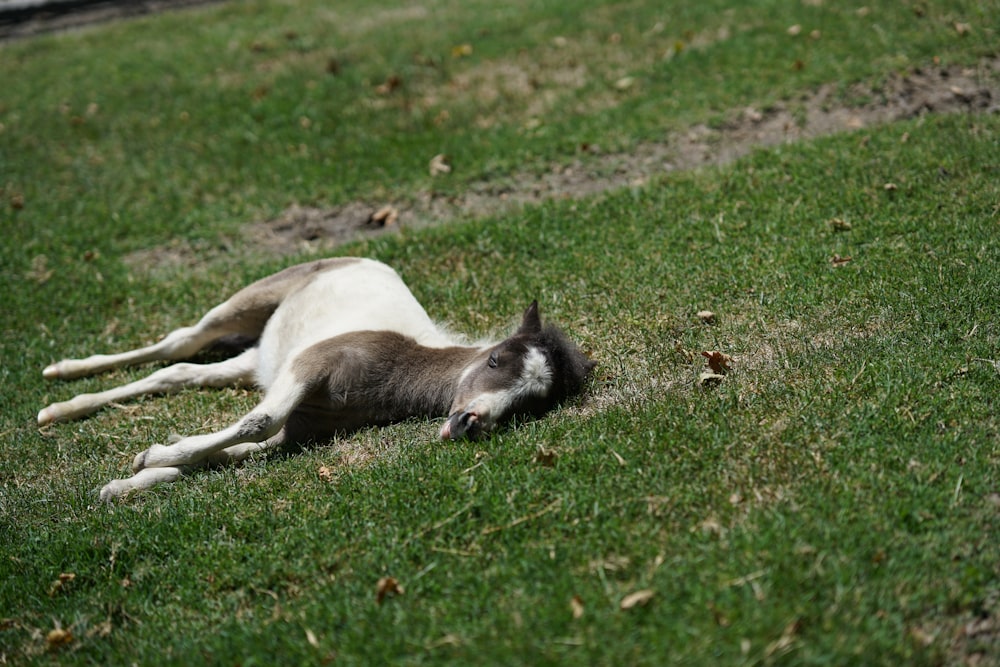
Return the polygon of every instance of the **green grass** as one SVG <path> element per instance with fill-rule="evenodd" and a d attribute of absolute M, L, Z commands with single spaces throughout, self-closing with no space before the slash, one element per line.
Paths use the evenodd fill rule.
<path fill-rule="evenodd" d="M 425 420 L 363 431 L 347 441 L 192 477 L 109 506 L 97 504 L 97 488 L 125 472 L 134 452 L 172 435 L 223 426 L 254 403 L 252 391 L 204 391 L 154 399 L 39 431 L 33 417 L 47 403 L 144 375 L 135 368 L 66 384 L 42 382 L 40 369 L 56 358 L 136 346 L 196 317 L 231 291 L 292 261 L 250 253 L 241 264 L 222 258 L 189 276 L 129 266 L 124 256 L 178 238 L 210 244 L 295 202 L 321 205 L 462 191 L 463 186 L 578 158 L 581 142 L 623 149 L 745 107 L 798 96 L 823 83 L 877 82 L 909 66 L 976 62 L 997 44 L 997 3 L 868 3 L 868 14 L 830 2 L 660 5 L 433 3 L 375 8 L 344 2 L 334 10 L 309 3 L 231 3 L 180 13 L 0 46 L 0 269 L 6 286 L 0 356 L 0 659 L 34 664 L 321 664 L 960 664 L 970 654 L 1000 660 L 997 635 L 964 635 L 969 620 L 999 613 L 996 494 L 1000 491 L 1000 324 L 998 223 L 1000 116 L 934 116 L 755 153 L 730 166 L 669 175 L 640 188 L 356 243 L 342 252 L 381 258 L 397 267 L 434 316 L 473 334 L 504 330 L 533 297 L 601 363 L 584 401 L 476 444 L 442 444 Z M 721 350 L 735 357 L 735 369 L 716 389 L 697 388 L 701 350 Z M 478 78 L 517 69 L 535 75 L 537 83 L 492 97 Z M 437 152 L 451 155 L 456 171 L 432 182 L 425 165 Z M 395 577 L 405 592 L 376 603 L 376 582 Z M 620 610 L 626 594 L 653 591 L 647 604 Z M 45 638 L 55 626 L 71 630 L 73 641 L 59 646 Z M 387 97 L 372 91 L 393 74 L 404 84 Z M 714 310 L 718 324 L 705 326 L 694 313 Z M 473 54 L 453 58 L 452 47 L 468 43 Z"/>

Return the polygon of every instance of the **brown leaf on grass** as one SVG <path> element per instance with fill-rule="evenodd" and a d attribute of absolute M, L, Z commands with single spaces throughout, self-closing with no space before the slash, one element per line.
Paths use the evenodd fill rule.
<path fill-rule="evenodd" d="M 75 579 L 75 573 L 61 573 L 58 578 L 58 579 L 53 582 L 48 592 L 49 597 L 53 597 L 57 593 L 62 590 L 65 586 Z"/>
<path fill-rule="evenodd" d="M 707 606 L 710 612 L 711 612 L 716 623 L 720 627 L 725 628 L 730 626 L 731 622 L 727 615 L 720 609 L 717 606 L 714 602 L 709 602 Z"/>
<path fill-rule="evenodd" d="M 702 356 L 706 358 L 708 366 L 714 374 L 723 375 L 732 370 L 733 359 L 730 355 L 717 351 L 702 351 Z"/>
<path fill-rule="evenodd" d="M 834 267 L 839 267 L 844 266 L 848 263 L 852 261 L 852 256 L 841 256 L 838 254 L 834 254 L 830 261 Z"/>
<path fill-rule="evenodd" d="M 635 81 L 633 77 L 626 76 L 621 78 L 616 81 L 614 85 L 616 89 L 621 90 L 626 90 L 630 88 L 634 85 Z"/>
<path fill-rule="evenodd" d="M 834 218 L 829 221 L 829 224 L 833 231 L 839 232 L 848 231 L 852 229 L 852 224 L 849 222 L 840 218 Z"/>
<path fill-rule="evenodd" d="M 389 95 L 393 92 L 401 87 L 404 81 L 397 75 L 391 75 L 381 84 L 375 87 L 376 94 L 383 96 Z"/>
<path fill-rule="evenodd" d="M 651 599 L 655 596 L 655 591 L 650 589 L 642 589 L 626 595 L 620 602 L 620 610 L 625 611 L 640 606 L 644 606 L 649 603 Z"/>
<path fill-rule="evenodd" d="M 404 589 L 394 577 L 387 576 L 379 579 L 376 588 L 376 600 L 377 604 L 382 604 L 384 600 L 387 596 L 403 595 Z"/>
<path fill-rule="evenodd" d="M 681 341 L 675 339 L 674 350 L 675 354 L 685 363 L 692 364 L 698 356 L 696 352 L 683 347 Z"/>
<path fill-rule="evenodd" d="M 370 217 L 368 223 L 380 227 L 389 227 L 395 225 L 399 216 L 399 210 L 390 205 L 385 205 L 373 213 Z"/>
<path fill-rule="evenodd" d="M 61 628 L 60 626 L 47 633 L 46 638 L 47 647 L 51 650 L 65 646 L 73 642 L 74 638 L 71 630 Z"/>
<path fill-rule="evenodd" d="M 709 325 L 714 324 L 716 320 L 716 316 L 714 312 L 709 310 L 701 310 L 696 313 L 697 318 L 704 324 L 708 324 Z"/>
<path fill-rule="evenodd" d="M 317 473 L 320 479 L 325 482 L 333 482 L 335 479 L 335 474 L 332 468 L 324 465 L 318 468 Z"/>
<path fill-rule="evenodd" d="M 970 24 L 961 22 L 955 22 L 953 26 L 956 32 L 960 36 L 964 36 L 970 33 L 972 29 Z"/>
<path fill-rule="evenodd" d="M 534 457 L 534 462 L 545 467 L 554 467 L 559 454 L 555 450 L 548 449 L 543 446 L 539 446 Z"/>
<path fill-rule="evenodd" d="M 432 158 L 429 164 L 429 170 L 431 177 L 450 173 L 452 169 L 451 165 L 447 161 L 447 156 L 443 154 L 438 154 Z"/>
<path fill-rule="evenodd" d="M 582 598 L 578 595 L 574 595 L 570 601 L 570 606 L 573 619 L 579 619 L 585 614 L 585 608 Z"/>

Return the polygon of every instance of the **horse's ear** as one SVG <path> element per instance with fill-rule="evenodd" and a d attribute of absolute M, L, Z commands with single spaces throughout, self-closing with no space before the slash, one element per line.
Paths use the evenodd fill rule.
<path fill-rule="evenodd" d="M 539 313 L 537 300 L 534 300 L 524 312 L 521 325 L 517 333 L 535 334 L 540 333 L 542 329 L 542 325 Z"/>

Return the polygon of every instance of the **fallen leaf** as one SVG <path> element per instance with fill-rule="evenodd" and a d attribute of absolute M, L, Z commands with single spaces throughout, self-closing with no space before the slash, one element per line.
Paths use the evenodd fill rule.
<path fill-rule="evenodd" d="M 834 254 L 830 261 L 833 266 L 838 267 L 844 266 L 852 260 L 852 256 L 841 256 L 837 254 Z"/>
<path fill-rule="evenodd" d="M 376 94 L 383 96 L 387 96 L 402 86 L 403 80 L 397 75 L 391 75 L 381 84 L 375 87 Z"/>
<path fill-rule="evenodd" d="M 588 570 L 592 573 L 596 574 L 600 572 L 616 572 L 623 571 L 630 566 L 631 561 L 627 556 L 623 556 L 612 554 L 605 558 L 593 560 L 588 564 Z"/>
<path fill-rule="evenodd" d="M 19 193 L 11 195 L 10 200 L 10 206 L 16 210 L 20 210 L 24 208 L 25 202 L 24 196 Z"/>
<path fill-rule="evenodd" d="M 709 368 L 716 374 L 722 375 L 732 370 L 733 359 L 730 355 L 717 351 L 703 351 L 702 356 L 706 358 Z"/>
<path fill-rule="evenodd" d="M 386 205 L 374 212 L 369 219 L 369 223 L 382 227 L 389 227 L 394 225 L 398 221 L 399 212 L 396 208 L 390 205 Z"/>
<path fill-rule="evenodd" d="M 852 224 L 845 220 L 838 218 L 834 218 L 829 221 L 830 225 L 834 231 L 848 231 L 852 229 Z"/>
<path fill-rule="evenodd" d="M 315 648 L 319 648 L 319 644 L 318 640 L 316 636 L 312 630 L 307 628 L 305 631 L 306 639 L 309 644 Z"/>
<path fill-rule="evenodd" d="M 558 456 L 556 451 L 548 449 L 543 446 L 539 446 L 534 457 L 534 462 L 546 467 L 554 467 Z"/>
<path fill-rule="evenodd" d="M 714 602 L 708 602 L 708 608 L 712 614 L 715 621 L 718 626 L 724 628 L 728 627 L 732 623 L 727 616 L 716 606 Z"/>
<path fill-rule="evenodd" d="M 796 36 L 800 34 L 802 30 L 801 25 L 795 24 L 789 27 L 788 27 L 786 31 L 788 35 L 792 36 Z"/>
<path fill-rule="evenodd" d="M 890 192 L 898 190 L 898 186 L 894 183 L 890 182 L 888 182 L 884 184 L 883 189 L 888 192 Z"/>
<path fill-rule="evenodd" d="M 429 170 L 432 177 L 444 174 L 450 173 L 452 169 L 450 165 L 447 161 L 447 156 L 443 154 L 438 154 L 432 158 L 429 164 Z"/>
<path fill-rule="evenodd" d="M 638 606 L 645 606 L 655 595 L 655 591 L 650 589 L 643 589 L 629 594 L 622 598 L 619 606 L 623 612 Z"/>
<path fill-rule="evenodd" d="M 572 616 L 575 620 L 581 618 L 584 614 L 585 610 L 582 598 L 578 595 L 574 595 L 570 601 L 570 607 L 572 612 Z"/>
<path fill-rule="evenodd" d="M 686 349 L 679 340 L 675 340 L 674 352 L 678 356 L 686 363 L 692 364 L 698 356 L 696 352 Z"/>
<path fill-rule="evenodd" d="M 383 577 L 378 580 L 376 588 L 376 600 L 377 604 L 381 604 L 388 595 L 401 595 L 405 592 L 403 588 L 394 577 Z"/>
<path fill-rule="evenodd" d="M 70 644 L 74 639 L 72 632 L 69 630 L 58 627 L 48 632 L 46 639 L 47 645 L 49 649 L 53 649 Z"/>
<path fill-rule="evenodd" d="M 75 579 L 75 573 L 61 573 L 58 578 L 58 579 L 53 582 L 48 592 L 49 597 L 53 597 L 58 592 L 64 588 L 66 584 L 67 584 Z"/>
<path fill-rule="evenodd" d="M 701 310 L 696 313 L 696 315 L 701 322 L 705 324 L 714 324 L 716 316 L 714 312 L 709 310 Z"/>
<path fill-rule="evenodd" d="M 320 479 L 325 482 L 334 482 L 335 476 L 333 469 L 325 465 L 318 468 L 317 473 Z"/>
<path fill-rule="evenodd" d="M 724 527 L 714 517 L 710 517 L 698 523 L 696 529 L 701 531 L 705 535 L 716 535 L 721 536 L 726 532 Z"/>
<path fill-rule="evenodd" d="M 634 85 L 634 78 L 627 76 L 619 79 L 614 84 L 616 89 L 621 90 L 626 90 Z"/>
<path fill-rule="evenodd" d="M 956 32 L 959 36 L 964 36 L 971 32 L 971 26 L 969 23 L 955 22 L 954 24 L 954 28 Z"/>

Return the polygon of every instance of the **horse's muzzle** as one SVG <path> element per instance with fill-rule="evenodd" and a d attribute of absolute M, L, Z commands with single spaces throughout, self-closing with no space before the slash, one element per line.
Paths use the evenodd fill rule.
<path fill-rule="evenodd" d="M 476 412 L 467 411 L 453 413 L 442 427 L 440 433 L 440 437 L 444 440 L 476 439 L 482 435 L 483 431 L 483 426 Z"/>

